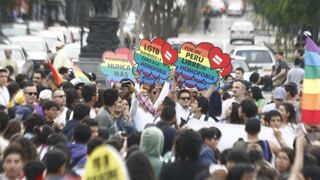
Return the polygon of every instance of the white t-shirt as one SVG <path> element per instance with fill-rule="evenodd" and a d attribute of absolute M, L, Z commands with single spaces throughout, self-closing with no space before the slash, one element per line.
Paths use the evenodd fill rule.
<path fill-rule="evenodd" d="M 1 88 L 0 86 L 0 105 L 4 105 L 3 106 L 7 107 L 8 104 L 10 99 L 10 95 L 8 90 L 6 86 L 2 86 Z"/>
<path fill-rule="evenodd" d="M 181 118 L 185 120 L 187 120 L 191 112 L 190 108 L 184 108 L 178 103 L 176 103 L 176 117 L 178 125 L 180 125 L 181 119 Z"/>

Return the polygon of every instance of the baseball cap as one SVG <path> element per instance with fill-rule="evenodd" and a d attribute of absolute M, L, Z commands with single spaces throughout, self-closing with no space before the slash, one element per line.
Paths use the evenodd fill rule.
<path fill-rule="evenodd" d="M 0 67 L 0 72 L 5 72 L 9 73 L 7 69 L 1 66 Z"/>
<path fill-rule="evenodd" d="M 51 90 L 47 89 L 43 90 L 42 90 L 39 95 L 39 98 L 42 99 L 51 100 L 52 92 Z"/>
<path fill-rule="evenodd" d="M 274 91 L 274 98 L 277 99 L 285 99 L 286 95 L 286 93 L 285 88 L 281 87 L 277 87 Z"/>
<path fill-rule="evenodd" d="M 81 79 L 76 77 L 77 78 L 74 78 L 70 81 L 71 83 L 74 87 L 78 85 L 83 84 L 84 86 L 84 82 L 81 81 Z"/>

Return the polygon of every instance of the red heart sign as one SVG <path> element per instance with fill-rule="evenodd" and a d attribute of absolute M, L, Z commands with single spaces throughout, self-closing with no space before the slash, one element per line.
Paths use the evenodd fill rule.
<path fill-rule="evenodd" d="M 224 77 L 231 73 L 233 68 L 232 65 L 233 64 L 229 64 L 227 67 L 220 71 L 220 75 L 223 77 Z"/>
<path fill-rule="evenodd" d="M 202 57 L 207 57 L 210 49 L 212 49 L 214 47 L 211 43 L 203 42 L 197 45 L 195 45 L 191 42 L 185 42 L 185 44 L 184 42 L 180 48 L 180 53 L 182 53 L 182 51 L 188 51 L 195 54 L 200 55 Z"/>
<path fill-rule="evenodd" d="M 228 66 L 230 64 L 231 60 L 230 56 L 228 54 L 224 53 L 223 54 L 221 48 L 215 47 L 209 51 L 209 57 L 211 68 L 217 69 L 220 68 L 224 68 Z"/>
<path fill-rule="evenodd" d="M 174 49 L 173 49 L 171 45 L 167 43 L 166 43 L 162 46 L 161 53 L 163 61 L 163 64 L 167 65 L 174 64 L 177 60 L 178 56 L 178 52 Z"/>

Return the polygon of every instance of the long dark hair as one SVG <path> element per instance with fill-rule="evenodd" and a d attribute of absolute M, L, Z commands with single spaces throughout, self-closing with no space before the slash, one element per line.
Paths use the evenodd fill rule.
<path fill-rule="evenodd" d="M 260 99 L 264 99 L 264 97 L 263 97 L 261 89 L 257 86 L 253 86 L 252 88 L 251 86 L 251 90 L 253 98 L 257 101 Z"/>
<path fill-rule="evenodd" d="M 235 102 L 233 102 L 232 105 L 231 113 L 230 118 L 230 123 L 233 124 L 244 124 L 244 120 L 243 122 L 242 118 L 240 118 L 239 113 L 240 104 Z"/>
<path fill-rule="evenodd" d="M 290 116 L 288 118 L 288 123 L 296 123 L 296 112 L 293 105 L 290 103 L 286 103 L 288 102 L 282 104 L 283 107 L 284 105 L 285 110 L 290 113 Z"/>

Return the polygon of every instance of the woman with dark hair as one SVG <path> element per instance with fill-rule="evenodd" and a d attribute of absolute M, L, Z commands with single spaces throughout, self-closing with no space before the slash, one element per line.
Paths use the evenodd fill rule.
<path fill-rule="evenodd" d="M 34 134 L 33 143 L 37 146 L 37 150 L 40 157 L 40 159 L 42 159 L 48 150 L 48 137 L 54 133 L 54 129 L 49 125 L 44 125 L 42 126 L 34 129 Z"/>
<path fill-rule="evenodd" d="M 236 164 L 233 168 L 232 167 L 228 173 L 226 180 L 233 180 L 238 179 L 251 180 L 255 179 L 256 175 L 254 166 L 250 164 L 240 163 L 241 164 Z"/>
<path fill-rule="evenodd" d="M 38 157 L 37 151 L 35 146 L 32 142 L 32 141 L 20 135 L 14 135 L 10 140 L 10 144 L 15 144 L 22 149 L 23 149 L 23 158 L 25 162 L 39 160 L 39 155 Z"/>
<path fill-rule="evenodd" d="M 293 149 L 287 148 L 282 148 L 279 152 L 277 156 L 276 155 L 275 166 L 280 175 L 280 179 L 286 179 L 289 177 L 291 168 L 294 162 L 295 153 Z"/>
<path fill-rule="evenodd" d="M 34 136 L 34 130 L 35 128 L 39 128 L 41 126 L 45 124 L 45 120 L 39 115 L 34 113 L 35 114 L 33 114 L 27 118 L 24 122 L 25 131 L 24 132 L 24 136 L 30 139 Z"/>
<path fill-rule="evenodd" d="M 256 104 L 258 108 L 258 112 L 259 114 L 262 113 L 262 110 L 266 103 L 266 101 L 262 94 L 262 93 L 261 89 L 257 86 L 253 86 L 252 88 L 251 86 L 250 93 L 251 98 L 253 98 L 254 99 Z"/>
<path fill-rule="evenodd" d="M 244 124 L 244 120 L 239 116 L 239 112 L 240 104 L 236 102 L 233 102 L 232 104 L 226 112 L 226 116 L 227 120 L 226 118 L 227 123 L 234 124 Z"/>
<path fill-rule="evenodd" d="M 12 120 L 10 121 L 9 121 L 7 126 L 5 130 L 3 132 L 3 137 L 7 140 L 8 140 L 15 134 L 21 134 L 22 136 L 23 132 L 23 126 L 21 121 L 16 120 Z"/>
<path fill-rule="evenodd" d="M 294 128 L 294 126 L 296 122 L 296 113 L 293 105 L 290 103 L 289 103 L 286 102 L 281 105 L 280 104 L 279 110 L 281 114 L 282 118 L 282 127 L 287 127 L 289 125 Z"/>
<path fill-rule="evenodd" d="M 208 167 L 200 162 L 200 151 L 202 144 L 202 139 L 199 133 L 195 132 L 194 130 L 188 129 L 183 129 L 178 134 L 175 139 L 174 144 L 174 149 L 176 161 L 170 164 L 165 164 L 162 168 L 160 176 L 160 180 L 168 180 L 166 179 L 175 180 L 181 180 L 179 179 L 188 180 L 193 180 L 200 172 L 208 171 Z"/>
<path fill-rule="evenodd" d="M 146 155 L 140 151 L 136 150 L 127 157 L 126 162 L 126 163 L 130 177 L 131 180 L 155 180 L 155 176 L 154 171 Z"/>

